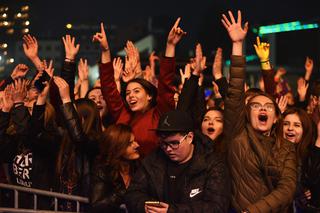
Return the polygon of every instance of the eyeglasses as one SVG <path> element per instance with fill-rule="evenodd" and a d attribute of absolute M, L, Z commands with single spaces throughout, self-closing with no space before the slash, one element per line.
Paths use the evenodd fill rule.
<path fill-rule="evenodd" d="M 258 111 L 262 109 L 263 107 L 266 110 L 270 112 L 274 111 L 274 104 L 272 103 L 267 103 L 263 105 L 259 103 L 255 102 L 251 102 L 253 103 L 250 103 L 250 106 L 252 110 Z"/>
<path fill-rule="evenodd" d="M 166 150 L 168 146 L 172 149 L 174 150 L 178 149 L 180 144 L 184 141 L 188 134 L 186 134 L 186 135 L 182 137 L 179 141 L 171 141 L 167 142 L 161 140 L 161 138 L 159 144 L 162 149 L 165 150 Z"/>

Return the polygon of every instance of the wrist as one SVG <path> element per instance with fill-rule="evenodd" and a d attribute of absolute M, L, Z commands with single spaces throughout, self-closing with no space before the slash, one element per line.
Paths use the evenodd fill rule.
<path fill-rule="evenodd" d="M 233 42 L 232 47 L 232 55 L 238 56 L 242 56 L 243 55 L 242 50 L 243 46 L 242 48 L 243 42 L 241 41 L 237 41 L 239 42 Z"/>
<path fill-rule="evenodd" d="M 300 95 L 299 93 L 299 101 L 301 102 L 305 101 L 305 95 Z"/>
<path fill-rule="evenodd" d="M 71 57 L 67 57 L 66 55 L 65 62 L 75 62 L 74 58 Z"/>
<path fill-rule="evenodd" d="M 103 52 L 109 52 L 110 51 L 109 47 L 103 47 L 101 46 L 102 53 Z"/>
<path fill-rule="evenodd" d="M 65 97 L 67 98 L 61 98 L 61 100 L 63 104 L 71 102 L 71 98 L 69 97 Z"/>

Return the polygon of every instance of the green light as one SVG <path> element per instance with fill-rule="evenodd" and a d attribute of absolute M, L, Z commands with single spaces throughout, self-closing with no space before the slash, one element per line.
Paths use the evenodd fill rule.
<path fill-rule="evenodd" d="M 284 32 L 300 30 L 308 29 L 312 29 L 319 28 L 318 24 L 301 24 L 301 22 L 299 21 L 294 21 L 296 22 L 291 22 L 279 24 L 266 26 L 261 26 L 258 31 L 260 35 L 274 33 Z"/>

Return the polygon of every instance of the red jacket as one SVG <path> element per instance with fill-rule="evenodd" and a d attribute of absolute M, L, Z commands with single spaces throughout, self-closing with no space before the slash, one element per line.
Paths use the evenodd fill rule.
<path fill-rule="evenodd" d="M 114 79 L 114 72 L 112 63 L 100 64 L 100 76 L 102 92 L 104 98 L 107 103 L 107 105 L 109 112 L 117 123 L 127 124 L 131 126 L 136 140 L 140 146 L 140 153 L 145 156 L 158 147 L 158 139 L 155 131 L 151 131 L 149 130 L 157 128 L 159 119 L 161 114 L 174 109 L 175 107 L 173 96 L 174 96 L 174 91 L 173 82 L 175 74 L 175 62 L 174 58 L 163 58 L 160 62 L 160 70 L 158 88 L 157 105 L 154 107 L 143 113 L 139 112 L 132 112 L 125 106 L 125 102 L 118 91 Z"/>

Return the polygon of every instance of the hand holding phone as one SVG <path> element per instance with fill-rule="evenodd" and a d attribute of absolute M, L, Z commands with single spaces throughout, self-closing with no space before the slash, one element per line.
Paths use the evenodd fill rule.
<path fill-rule="evenodd" d="M 42 75 L 35 81 L 34 85 L 39 92 L 41 92 L 44 88 L 45 87 L 44 82 L 47 82 L 45 81 L 49 82 L 51 78 L 46 71 L 43 71 Z"/>
<path fill-rule="evenodd" d="M 145 201 L 145 205 L 157 207 L 162 207 L 161 203 L 159 202 L 161 201 Z"/>

